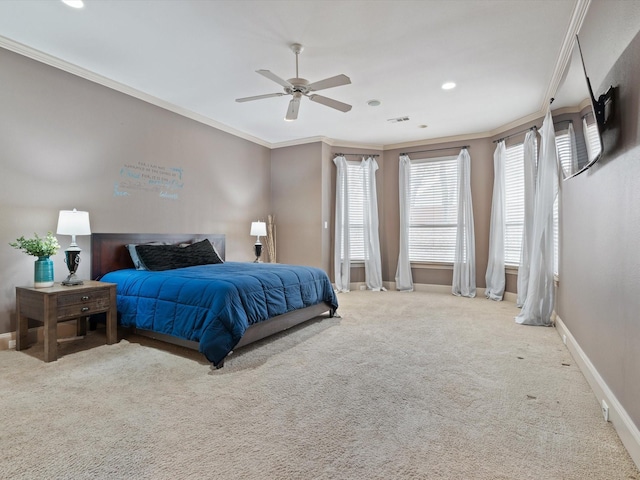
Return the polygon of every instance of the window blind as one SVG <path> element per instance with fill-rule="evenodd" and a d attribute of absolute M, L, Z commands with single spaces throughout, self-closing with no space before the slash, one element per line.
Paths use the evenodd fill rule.
<path fill-rule="evenodd" d="M 411 161 L 409 232 L 409 260 L 413 262 L 440 262 L 453 263 L 455 253 L 458 207 L 458 181 L 457 156 L 453 156 Z"/>
<path fill-rule="evenodd" d="M 521 258 L 521 248 L 524 223 L 524 144 L 517 144 L 506 148 L 505 179 L 505 265 L 515 266 L 519 266 Z"/>
<path fill-rule="evenodd" d="M 592 123 L 587 125 L 586 132 L 586 138 L 589 143 L 589 147 L 588 151 L 592 152 L 593 158 L 590 158 L 589 161 L 596 157 L 601 151 L 601 145 L 597 125 L 596 123 Z"/>
<path fill-rule="evenodd" d="M 347 162 L 348 195 L 349 223 L 349 234 L 350 260 L 361 261 L 365 259 L 364 250 L 364 201 L 365 181 L 360 162 Z"/>
<path fill-rule="evenodd" d="M 571 144 L 568 132 L 567 130 L 560 132 L 556 132 L 556 147 L 558 155 L 559 160 L 563 171 L 573 173 L 575 169 L 572 166 L 572 157 Z"/>

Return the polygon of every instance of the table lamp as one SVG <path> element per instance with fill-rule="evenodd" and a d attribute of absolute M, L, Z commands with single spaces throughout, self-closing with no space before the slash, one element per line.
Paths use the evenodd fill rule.
<path fill-rule="evenodd" d="M 62 282 L 62 285 L 70 286 L 75 285 L 82 285 L 84 282 L 76 277 L 76 273 L 80 259 L 80 254 L 81 250 L 76 243 L 76 235 L 91 235 L 89 216 L 87 211 L 78 211 L 74 208 L 72 211 L 66 210 L 60 210 L 57 228 L 57 234 L 62 235 L 71 235 L 72 238 L 70 246 L 65 250 L 65 262 L 69 270 L 69 276 Z"/>
<path fill-rule="evenodd" d="M 252 222 L 251 226 L 250 235 L 256 236 L 256 242 L 254 245 L 254 249 L 256 258 L 254 263 L 261 263 L 260 257 L 262 252 L 262 245 L 260 241 L 260 236 L 266 236 L 266 223 L 258 221 L 256 222 Z"/>

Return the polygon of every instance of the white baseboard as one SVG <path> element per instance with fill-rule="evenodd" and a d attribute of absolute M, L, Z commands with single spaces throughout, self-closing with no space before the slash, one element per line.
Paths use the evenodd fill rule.
<path fill-rule="evenodd" d="M 640 468 L 640 431 L 596 369 L 559 316 L 556 315 L 555 320 L 556 330 L 565 343 L 569 351 L 587 380 L 599 403 L 601 406 L 603 400 L 609 405 L 609 419 L 612 423 L 620 438 L 636 465 Z"/>
<path fill-rule="evenodd" d="M 57 335 L 59 339 L 67 337 L 75 336 L 77 331 L 75 323 L 59 323 L 57 326 Z M 6 333 L 0 334 L 0 350 L 15 349 L 16 332 L 8 332 Z M 29 329 L 28 336 L 28 343 L 44 342 L 44 329 L 43 325 L 38 327 Z"/>
<path fill-rule="evenodd" d="M 6 333 L 0 334 L 0 350 L 6 350 L 11 348 L 15 348 L 15 346 L 10 344 L 11 342 L 15 343 L 15 332 L 8 332 Z"/>
<path fill-rule="evenodd" d="M 414 283 L 414 291 L 434 292 L 451 294 L 452 288 L 450 285 L 422 284 Z M 515 303 L 517 299 L 517 293 L 505 292 L 503 300 Z M 485 298 L 485 288 L 477 288 L 476 293 L 476 298 Z M 384 286 L 389 290 L 396 290 L 396 286 L 395 282 L 383 282 Z M 355 286 L 360 284 L 351 284 Z"/>

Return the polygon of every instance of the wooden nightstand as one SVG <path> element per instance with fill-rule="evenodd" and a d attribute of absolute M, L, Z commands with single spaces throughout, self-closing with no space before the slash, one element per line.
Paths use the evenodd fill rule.
<path fill-rule="evenodd" d="M 16 350 L 21 350 L 28 347 L 28 318 L 42 322 L 44 326 L 44 358 L 45 362 L 57 361 L 57 323 L 70 320 L 77 319 L 77 335 L 86 335 L 87 316 L 98 313 L 106 313 L 106 336 L 107 344 L 117 343 L 116 284 L 94 281 L 84 281 L 84 285 L 70 286 L 64 286 L 57 283 L 52 287 L 44 288 L 22 287 L 16 287 L 16 313 L 17 321 Z"/>

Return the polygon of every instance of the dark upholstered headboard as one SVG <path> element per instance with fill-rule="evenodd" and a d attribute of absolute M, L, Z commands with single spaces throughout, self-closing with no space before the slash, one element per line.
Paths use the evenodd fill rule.
<path fill-rule="evenodd" d="M 111 271 L 134 267 L 126 246 L 128 244 L 138 244 L 152 242 L 165 242 L 173 244 L 188 243 L 199 240 L 208 239 L 213 243 L 221 258 L 225 260 L 225 234 L 153 234 L 131 233 L 92 233 L 91 238 L 91 279 L 98 279 L 107 273 Z"/>

